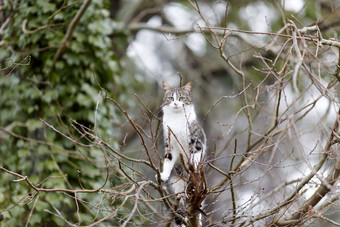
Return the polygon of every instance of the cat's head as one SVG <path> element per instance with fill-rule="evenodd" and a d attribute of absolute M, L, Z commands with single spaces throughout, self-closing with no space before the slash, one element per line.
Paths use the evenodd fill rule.
<path fill-rule="evenodd" d="M 192 100 L 191 97 L 192 82 L 189 82 L 183 86 L 179 88 L 172 88 L 169 84 L 164 81 L 163 82 L 163 88 L 165 92 L 163 99 L 163 106 L 167 106 L 172 110 L 176 112 L 179 111 L 183 110 L 187 105 L 191 105 Z"/>

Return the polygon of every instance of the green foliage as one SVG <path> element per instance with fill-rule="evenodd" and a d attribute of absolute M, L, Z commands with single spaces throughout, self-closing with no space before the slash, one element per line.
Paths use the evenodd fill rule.
<path fill-rule="evenodd" d="M 1 165 L 11 170 L 28 176 L 31 181 L 40 187 L 51 188 L 80 188 L 77 170 L 83 170 L 80 175 L 82 185 L 86 188 L 95 188 L 104 182 L 105 172 L 102 168 L 104 163 L 102 151 L 93 148 L 85 149 L 80 148 L 41 122 L 40 118 L 50 123 L 64 133 L 76 139 L 80 136 L 69 126 L 72 119 L 90 128 L 94 126 L 96 104 L 100 91 L 97 82 L 103 87 L 109 91 L 108 95 L 119 100 L 126 100 L 127 88 L 133 79 L 121 79 L 118 59 L 114 54 L 110 36 L 113 30 L 113 24 L 109 21 L 108 1 L 102 0 L 94 0 L 84 14 L 74 32 L 68 47 L 60 59 L 55 60 L 54 56 L 66 33 L 67 28 L 81 6 L 82 1 L 67 1 L 67 6 L 55 14 L 62 6 L 64 0 L 26 1 L 5 1 L 5 11 L 14 13 L 11 19 L 11 25 L 6 27 L 2 39 L 8 45 L 0 50 L 1 68 L 14 68 L 13 62 L 19 62 L 27 56 L 31 56 L 30 64 L 17 67 L 0 87 L 0 126 L 18 136 L 6 134 L 0 136 L 0 157 Z M 23 226 L 32 208 L 36 197 L 31 202 L 27 198 L 29 192 L 34 193 L 23 181 L 16 183 L 11 182 L 15 177 L 1 172 L 0 179 L 2 185 L 0 192 L 0 209 L 13 208 L 3 212 L 5 220 L 1 222 L 0 226 Z M 52 216 L 44 210 L 54 211 L 52 206 L 60 210 L 67 220 L 77 222 L 75 203 L 71 196 L 60 193 L 41 193 L 30 220 L 31 226 L 41 225 L 56 226 L 65 225 L 57 218 Z M 97 132 L 99 136 L 114 143 L 113 136 L 118 134 L 114 129 L 114 124 L 119 123 L 117 110 L 110 104 L 103 103 L 102 97 L 97 116 Z M 86 205 L 80 203 L 80 212 L 86 213 Z M 29 32 L 24 33 L 23 26 L 27 20 L 26 28 Z M 87 213 L 89 222 L 95 217 Z M 90 195 L 90 199 L 96 196 Z"/>

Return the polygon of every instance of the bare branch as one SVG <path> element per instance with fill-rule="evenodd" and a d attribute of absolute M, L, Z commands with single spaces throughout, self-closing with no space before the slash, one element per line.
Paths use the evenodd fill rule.
<path fill-rule="evenodd" d="M 71 22 L 63 39 L 54 57 L 54 59 L 55 61 L 59 59 L 61 57 L 68 46 L 73 34 L 73 33 L 81 18 L 90 4 L 91 2 L 91 0 L 84 0 L 84 1 L 81 7 Z"/>

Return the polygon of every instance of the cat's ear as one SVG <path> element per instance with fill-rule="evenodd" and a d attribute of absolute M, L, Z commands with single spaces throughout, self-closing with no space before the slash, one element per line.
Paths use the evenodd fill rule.
<path fill-rule="evenodd" d="M 163 89 L 165 90 L 169 90 L 173 88 L 165 81 L 163 81 L 162 83 L 163 85 Z"/>
<path fill-rule="evenodd" d="M 182 89 L 190 93 L 192 89 L 192 82 L 191 81 L 189 82 L 182 87 Z"/>

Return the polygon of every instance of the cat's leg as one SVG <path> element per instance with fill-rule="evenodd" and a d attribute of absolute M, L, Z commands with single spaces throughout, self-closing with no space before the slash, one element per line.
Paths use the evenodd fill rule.
<path fill-rule="evenodd" d="M 184 201 L 183 201 L 185 189 L 186 189 L 186 181 L 179 176 L 175 175 L 170 177 L 168 183 L 171 188 L 171 190 L 176 196 L 178 200 L 179 198 L 180 205 L 184 205 Z"/>
<path fill-rule="evenodd" d="M 175 194 L 177 199 L 178 205 L 178 207 L 176 211 L 179 215 L 184 216 L 186 220 L 187 219 L 185 216 L 185 192 L 187 184 L 183 177 L 176 175 L 169 177 L 168 186 L 170 187 L 170 191 Z M 182 222 L 178 217 L 175 217 L 173 222 L 173 226 L 185 226 Z"/>
<path fill-rule="evenodd" d="M 203 214 L 201 213 L 204 213 L 205 206 L 206 204 L 205 205 L 205 201 L 204 199 L 200 207 L 201 212 L 199 214 L 199 221 L 200 225 L 198 226 L 202 226 L 203 218 Z"/>
<path fill-rule="evenodd" d="M 178 156 L 178 152 L 174 151 L 172 151 L 169 149 L 167 149 L 164 159 L 163 164 L 163 171 L 161 174 L 161 180 L 165 182 L 166 181 L 169 179 L 171 172 L 174 167 L 174 166 L 177 161 L 179 154 Z"/>
<path fill-rule="evenodd" d="M 204 151 L 205 147 L 202 143 L 200 139 L 194 139 L 192 138 L 189 144 L 190 146 L 190 160 L 191 164 L 193 164 L 195 168 L 196 169 L 199 163 L 203 160 L 204 156 Z"/>
<path fill-rule="evenodd" d="M 181 219 L 176 216 L 172 222 L 172 225 L 170 226 L 177 227 L 186 227 L 186 226 L 182 221 Z M 183 219 L 186 221 L 188 221 L 188 219 L 189 218 L 185 217 L 185 213 L 183 209 L 182 210 L 178 210 L 175 212 L 185 218 Z"/>

